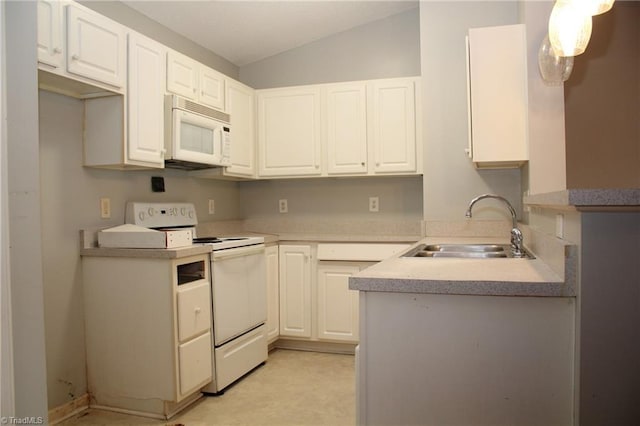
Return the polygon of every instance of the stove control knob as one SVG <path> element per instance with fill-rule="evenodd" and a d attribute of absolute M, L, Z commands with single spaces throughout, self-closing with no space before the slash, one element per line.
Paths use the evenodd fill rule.
<path fill-rule="evenodd" d="M 188 215 L 188 216 L 191 220 L 194 216 L 194 212 L 193 210 L 189 210 Z"/>
<path fill-rule="evenodd" d="M 184 207 L 183 206 L 180 210 L 180 215 L 182 216 L 186 216 L 186 208 Z"/>
<path fill-rule="evenodd" d="M 155 211 L 154 210 L 151 206 L 149 209 L 148 207 L 148 214 L 150 217 L 154 216 Z"/>
<path fill-rule="evenodd" d="M 145 213 L 144 211 L 140 211 L 138 214 L 139 219 L 142 223 L 144 221 L 145 217 Z"/>

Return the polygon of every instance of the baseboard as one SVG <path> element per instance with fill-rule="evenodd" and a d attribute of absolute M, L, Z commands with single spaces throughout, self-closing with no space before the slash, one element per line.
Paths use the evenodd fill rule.
<path fill-rule="evenodd" d="M 89 408 L 89 394 L 85 392 L 85 394 L 72 400 L 65 404 L 48 411 L 48 420 L 50 425 L 54 425 L 61 422 L 82 412 Z"/>
<path fill-rule="evenodd" d="M 348 343 L 326 342 L 316 341 L 300 340 L 281 338 L 269 345 L 269 350 L 280 348 L 281 349 L 286 349 L 307 351 L 331 353 L 342 354 L 348 354 L 352 355 L 355 354 L 355 350 L 356 344 Z"/>

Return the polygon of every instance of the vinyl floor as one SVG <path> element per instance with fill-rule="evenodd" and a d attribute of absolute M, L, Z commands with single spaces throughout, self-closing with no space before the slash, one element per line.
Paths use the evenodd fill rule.
<path fill-rule="evenodd" d="M 355 358 L 351 355 L 330 354 L 277 349 L 269 353 L 268 362 L 226 389 L 224 395 L 203 398 L 170 420 L 164 421 L 99 410 L 91 409 L 59 424 L 67 426 L 76 425 L 178 425 L 191 426 L 224 425 L 276 425 L 280 426 L 329 425 L 334 426 L 355 425 Z"/>

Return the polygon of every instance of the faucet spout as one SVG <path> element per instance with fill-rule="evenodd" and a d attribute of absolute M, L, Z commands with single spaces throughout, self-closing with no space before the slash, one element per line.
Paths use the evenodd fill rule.
<path fill-rule="evenodd" d="M 525 256 L 523 245 L 523 237 L 521 232 L 517 225 L 517 215 L 515 210 L 509 201 L 505 198 L 501 196 L 493 194 L 483 194 L 472 199 L 465 214 L 467 218 L 472 218 L 472 210 L 475 203 L 483 199 L 490 198 L 499 200 L 505 203 L 511 215 L 512 219 L 511 242 L 511 246 L 514 257 L 521 257 Z"/>

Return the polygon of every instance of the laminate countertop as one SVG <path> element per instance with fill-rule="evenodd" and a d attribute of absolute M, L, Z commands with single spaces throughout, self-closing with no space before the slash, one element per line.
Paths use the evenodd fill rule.
<path fill-rule="evenodd" d="M 570 267 L 575 260 L 575 252 L 567 248 L 565 273 L 562 277 L 540 258 L 530 259 L 499 258 L 487 259 L 452 258 L 402 257 L 401 253 L 368 268 L 351 277 L 349 281 L 349 289 L 363 291 L 475 295 L 553 297 L 575 297 L 575 268 Z M 454 243 L 483 243 L 508 244 L 507 240 L 495 238 L 450 237 L 426 237 L 411 247 L 421 244 Z"/>

